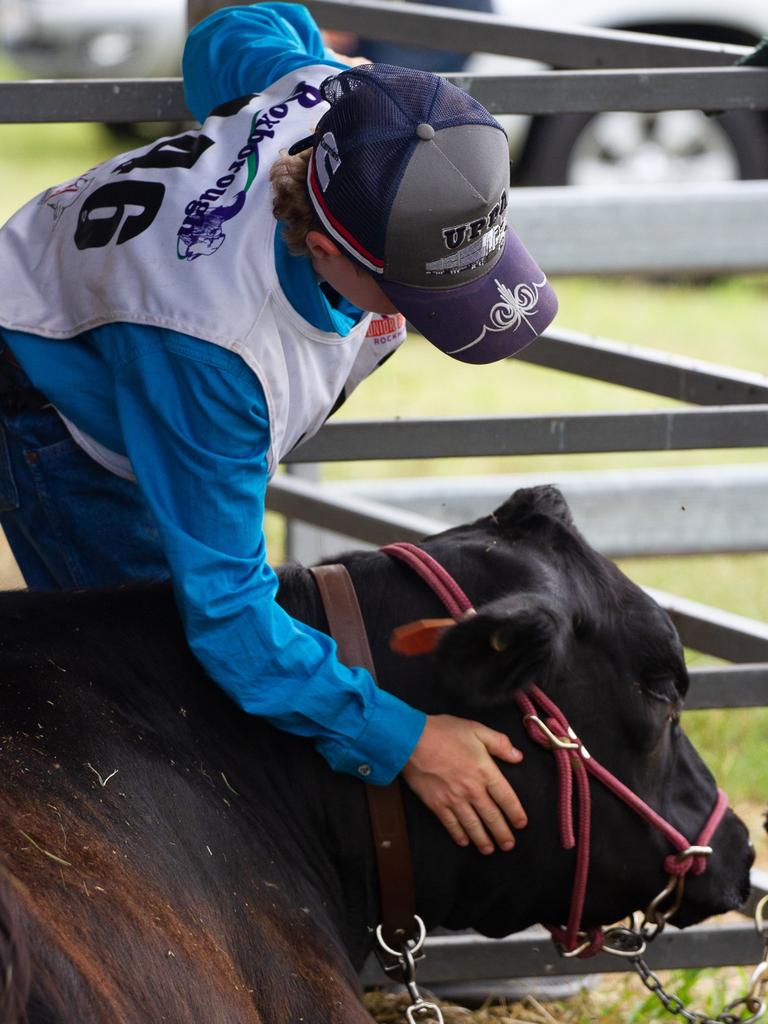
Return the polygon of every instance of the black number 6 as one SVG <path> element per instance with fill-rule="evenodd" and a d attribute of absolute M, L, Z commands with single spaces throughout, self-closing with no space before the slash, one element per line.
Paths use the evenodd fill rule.
<path fill-rule="evenodd" d="M 103 247 L 110 243 L 118 230 L 116 244 L 121 244 L 135 237 L 149 227 L 159 211 L 165 192 L 164 184 L 135 180 L 122 180 L 101 186 L 85 199 L 80 209 L 74 241 L 79 250 Z M 138 167 L 162 169 L 176 167 L 191 168 L 214 142 L 204 134 L 186 134 L 162 140 L 146 152 L 119 165 L 113 172 L 125 174 Z M 128 206 L 140 208 L 140 212 L 130 214 L 123 219 Z"/>
<path fill-rule="evenodd" d="M 81 207 L 74 241 L 79 250 L 105 247 L 120 228 L 116 241 L 118 245 L 130 240 L 148 228 L 159 211 L 165 192 L 165 186 L 160 183 L 128 180 L 105 184 L 86 198 Z M 141 208 L 139 212 L 124 217 L 128 206 Z"/>

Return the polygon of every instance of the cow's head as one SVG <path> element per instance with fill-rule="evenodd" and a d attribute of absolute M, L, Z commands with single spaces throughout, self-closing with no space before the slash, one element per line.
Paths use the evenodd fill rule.
<path fill-rule="evenodd" d="M 614 565 L 591 548 L 575 528 L 563 497 L 552 487 L 519 491 L 491 516 L 432 538 L 422 545 L 455 576 L 474 603 L 478 613 L 445 631 L 433 661 L 432 681 L 418 695 L 398 687 L 400 695 L 426 708 L 477 719 L 507 734 L 526 755 L 522 765 L 502 767 L 522 799 L 530 825 L 518 833 L 516 850 L 486 858 L 468 853 L 466 900 L 455 903 L 450 927 L 471 926 L 491 935 L 504 935 L 535 920 L 562 922 L 573 880 L 574 852 L 561 850 L 558 831 L 557 774 L 553 756 L 527 737 L 513 694 L 534 683 L 556 701 L 592 755 L 694 843 L 716 802 L 716 783 L 680 727 L 680 711 L 689 684 L 680 643 L 668 615 Z M 592 857 L 584 924 L 606 924 L 636 909 L 643 909 L 665 884 L 664 858 L 673 851 L 665 838 L 594 781 Z M 744 825 L 729 811 L 715 832 L 709 866 L 703 875 L 687 880 L 683 903 L 672 922 L 682 926 L 737 906 L 746 899 L 752 852 Z"/>

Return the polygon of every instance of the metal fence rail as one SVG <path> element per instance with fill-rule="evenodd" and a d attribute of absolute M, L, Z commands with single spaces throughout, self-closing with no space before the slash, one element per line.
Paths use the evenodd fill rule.
<path fill-rule="evenodd" d="M 678 184 L 648 185 L 629 192 L 625 186 L 603 187 L 585 186 L 516 188 L 510 194 L 508 216 L 517 234 L 549 275 L 615 275 L 672 276 L 680 273 L 696 277 L 760 271 L 765 268 L 768 243 L 768 181 L 752 181 L 701 183 L 681 189 Z M 537 343 L 532 354 L 535 358 L 540 347 Z"/>
<path fill-rule="evenodd" d="M 768 69 L 718 67 L 703 69 L 600 71 L 549 71 L 511 76 L 487 75 L 448 75 L 444 76 L 475 97 L 495 115 L 513 113 L 537 115 L 567 112 L 593 113 L 608 109 L 651 112 L 695 108 L 709 110 L 768 109 Z M 185 103 L 180 79 L 61 80 L 0 83 L 0 121 L 11 123 L 36 122 L 109 121 L 113 122 L 189 120 L 191 116 Z"/>
<path fill-rule="evenodd" d="M 625 414 L 573 414 L 330 424 L 291 457 L 291 463 L 349 460 L 587 452 L 672 450 L 764 446 L 768 440 L 768 380 L 761 377 L 554 329 L 521 359 L 706 407 Z M 322 27 L 346 29 L 397 43 L 428 39 L 433 47 L 521 56 L 569 70 L 510 76 L 451 76 L 495 113 L 545 114 L 568 111 L 701 109 L 706 110 L 768 110 L 768 70 L 732 67 L 747 48 L 596 29 L 557 29 L 509 23 L 495 16 L 388 0 L 306 0 Z M 147 81 L 0 83 L 0 122 L 99 121 L 184 121 L 189 118 L 178 79 Z M 691 707 L 750 706 L 768 704 L 768 626 L 666 594 L 654 594 L 669 609 L 686 644 L 740 664 L 692 671 Z M 474 936 L 433 938 L 430 956 L 419 977 L 427 983 L 450 980 L 622 970 L 614 958 L 598 957 L 588 963 L 557 959 L 548 940 L 527 933 L 498 942 Z M 398 536 L 413 540 L 443 526 L 432 519 L 352 495 L 340 496 L 294 477 L 280 476 L 271 486 L 267 502 L 272 509 L 376 544 Z M 662 934 L 648 957 L 652 966 L 694 966 L 747 963 L 756 959 L 760 944 L 747 924 Z M 189 0 L 191 23 L 222 3 Z M 369 966 L 363 980 L 376 979 Z"/>
<path fill-rule="evenodd" d="M 698 405 L 712 406 L 745 405 L 768 402 L 768 377 L 763 375 L 604 338 L 600 338 L 558 328 L 550 328 L 535 344 L 523 350 L 514 358 L 528 363 L 579 375 Z"/>
<path fill-rule="evenodd" d="M 435 530 L 475 520 L 503 504 L 516 489 L 555 484 L 562 492 L 582 535 L 602 553 L 614 559 L 711 554 L 750 554 L 768 549 L 768 461 L 757 461 L 738 465 L 678 466 L 647 468 L 584 470 L 554 470 L 531 473 L 498 473 L 468 476 L 422 475 L 321 482 L 313 467 L 292 467 L 288 483 L 299 475 L 305 483 L 311 480 L 316 492 L 341 503 L 351 496 L 430 519 Z M 352 546 L 349 536 L 298 524 L 291 525 L 290 556 L 302 562 L 332 559 Z"/>
<path fill-rule="evenodd" d="M 595 28 L 552 28 L 528 23 L 516 24 L 496 15 L 393 0 L 306 0 L 305 4 L 322 28 L 346 30 L 390 42 L 411 43 L 415 40 L 429 40 L 430 46 L 468 53 L 477 51 L 518 56 L 563 68 L 681 67 L 731 65 L 750 52 L 748 47 Z M 212 0 L 188 0 L 189 21 L 192 25 L 223 3 Z"/>
<path fill-rule="evenodd" d="M 285 463 L 438 458 L 480 456 L 564 454 L 627 451 L 661 451 L 764 446 L 768 440 L 768 407 L 761 405 L 736 406 L 626 413 L 586 413 L 478 418 L 466 417 L 380 421 L 362 420 L 331 423 L 287 458 Z"/>
<path fill-rule="evenodd" d="M 557 955 L 549 937 L 541 928 L 499 940 L 488 939 L 478 935 L 435 936 L 428 939 L 426 959 L 419 965 L 419 981 L 428 986 L 464 979 L 489 980 L 505 978 L 621 972 L 628 968 L 621 958 L 604 954 L 585 960 L 562 959 Z M 646 958 L 652 969 L 685 968 L 715 965 L 734 966 L 756 962 L 760 958 L 761 944 L 752 925 L 735 923 L 717 927 L 697 926 L 682 932 L 666 931 L 649 946 Z M 363 984 L 381 984 L 387 980 L 376 963 L 371 958 L 362 973 Z"/>

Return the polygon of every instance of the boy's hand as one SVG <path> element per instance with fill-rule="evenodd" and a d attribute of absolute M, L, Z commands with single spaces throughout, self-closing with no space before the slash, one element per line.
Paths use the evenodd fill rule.
<path fill-rule="evenodd" d="M 523 756 L 505 735 L 476 722 L 447 715 L 428 716 L 424 732 L 401 773 L 409 786 L 436 815 L 457 844 L 465 847 L 472 841 L 481 853 L 491 854 L 495 843 L 503 850 L 510 850 L 516 842 L 509 825 L 522 829 L 527 823 L 526 815 L 514 791 L 494 761 L 494 757 L 512 763 L 519 763 Z"/>

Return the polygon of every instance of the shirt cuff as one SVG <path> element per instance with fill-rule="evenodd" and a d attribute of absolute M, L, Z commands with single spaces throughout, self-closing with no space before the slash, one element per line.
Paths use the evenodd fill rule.
<path fill-rule="evenodd" d="M 376 693 L 376 699 L 367 716 L 365 725 L 355 740 L 342 744 L 337 740 L 331 741 L 321 739 L 316 742 L 317 749 L 333 770 L 348 773 L 366 782 L 378 785 L 387 785 L 397 776 L 410 757 L 423 731 L 426 721 L 426 714 L 414 708 L 380 688 Z"/>

